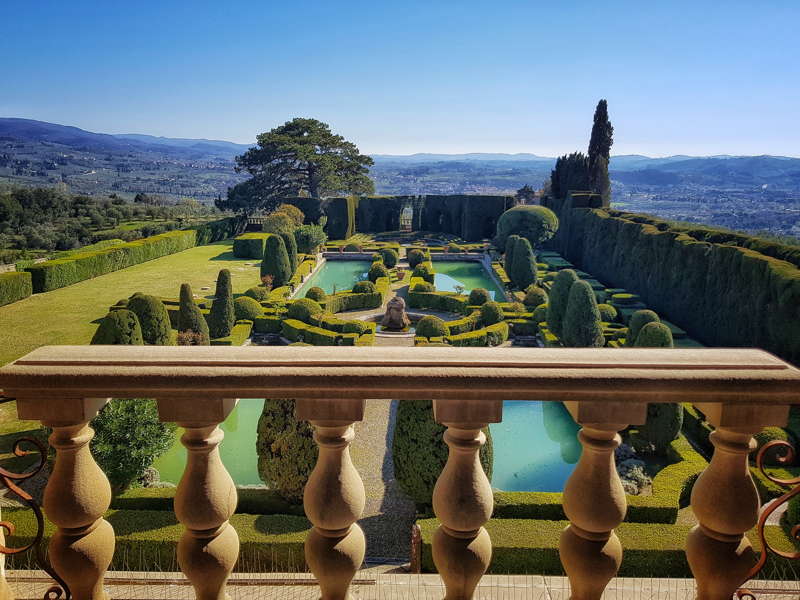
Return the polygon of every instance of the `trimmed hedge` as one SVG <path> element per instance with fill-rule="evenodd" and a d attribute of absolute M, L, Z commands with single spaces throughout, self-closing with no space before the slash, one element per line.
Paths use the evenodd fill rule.
<path fill-rule="evenodd" d="M 508 322 L 503 321 L 491 325 L 481 329 L 457 335 L 451 335 L 446 337 L 447 342 L 454 346 L 482 347 L 489 346 L 496 346 L 508 340 L 509 330 Z"/>
<path fill-rule="evenodd" d="M 261 232 L 248 232 L 235 238 L 233 244 L 233 254 L 238 258 L 262 260 L 264 255 L 265 244 L 267 239 L 274 234 Z"/>
<path fill-rule="evenodd" d="M 236 320 L 253 320 L 263 315 L 264 311 L 263 308 L 259 302 L 248 296 L 240 296 L 234 300 L 234 309 Z"/>
<path fill-rule="evenodd" d="M 251 335 L 253 328 L 253 321 L 243 320 L 236 323 L 228 336 L 219 338 L 211 339 L 210 345 L 215 346 L 241 346 Z"/>
<path fill-rule="evenodd" d="M 21 300 L 30 296 L 33 292 L 32 277 L 30 272 L 25 271 L 21 272 L 16 272 L 0 273 L 0 306 L 2 306 Z"/>
<path fill-rule="evenodd" d="M 275 490 L 255 488 L 238 488 L 237 493 L 237 504 L 236 513 L 240 513 L 259 515 L 270 515 L 275 514 L 305 516 L 302 505 L 292 504 L 284 500 Z M 141 487 L 129 489 L 123 493 L 112 498 L 110 508 L 116 510 L 148 510 L 173 511 L 176 487 Z"/>

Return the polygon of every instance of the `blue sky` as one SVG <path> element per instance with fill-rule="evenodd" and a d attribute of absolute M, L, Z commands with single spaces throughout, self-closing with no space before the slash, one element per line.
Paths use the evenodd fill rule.
<path fill-rule="evenodd" d="M 0 116 L 17 116 L 73 125 L 93 131 L 223 139 L 248 143 L 257 135 L 295 116 L 317 117 L 370 153 L 457 152 L 530 152 L 550 156 L 586 147 L 595 101 L 607 97 L 615 130 L 614 154 L 800 154 L 800 35 L 800 1 L 719 0 L 510 2 L 361 1 L 242 2 L 232 1 L 155 2 L 3 0 L 0 12 Z"/>

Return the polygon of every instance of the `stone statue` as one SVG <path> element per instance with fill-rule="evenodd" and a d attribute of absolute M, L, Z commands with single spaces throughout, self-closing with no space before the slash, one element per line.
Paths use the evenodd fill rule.
<path fill-rule="evenodd" d="M 385 314 L 381 322 L 381 326 L 386 329 L 400 331 L 409 327 L 411 323 L 406 313 L 406 308 L 404 299 L 396 295 L 388 302 Z"/>

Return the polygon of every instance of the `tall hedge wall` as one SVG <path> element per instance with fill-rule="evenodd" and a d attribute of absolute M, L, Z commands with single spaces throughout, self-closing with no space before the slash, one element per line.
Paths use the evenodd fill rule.
<path fill-rule="evenodd" d="M 323 207 L 328 219 L 325 230 L 328 235 L 329 239 L 347 239 L 353 235 L 356 231 L 356 212 L 358 204 L 358 199 L 354 197 L 339 197 L 326 199 L 323 204 Z"/>
<path fill-rule="evenodd" d="M 281 203 L 289 204 L 299 209 L 304 215 L 304 224 L 317 224 L 322 216 L 324 216 L 324 200 L 317 198 L 303 197 L 282 198 Z"/>
<path fill-rule="evenodd" d="M 459 236 L 467 241 L 474 241 L 494 236 L 497 220 L 504 211 L 514 206 L 516 202 L 513 197 L 505 196 L 458 195 L 426 195 L 421 210 L 420 227 L 426 231 L 447 233 Z"/>
<path fill-rule="evenodd" d="M 724 243 L 698 240 L 687 231 L 674 231 L 668 223 L 640 215 L 602 209 L 573 208 L 560 210 L 568 234 L 556 240 L 557 249 L 568 259 L 608 284 L 633 290 L 641 296 L 652 309 L 684 328 L 708 346 L 760 347 L 796 364 L 800 364 L 800 269 L 794 264 L 751 249 L 757 248 L 789 258 L 793 255 L 776 244 L 769 248 L 767 242 L 744 240 L 746 247 L 732 245 L 735 235 L 720 238 Z"/>
<path fill-rule="evenodd" d="M 7 273 L 0 273 L 0 306 L 12 303 L 25 298 L 32 294 L 32 289 L 31 274 L 27 272 L 9 272 Z"/>
<path fill-rule="evenodd" d="M 233 248 L 234 255 L 238 258 L 255 259 L 259 260 L 263 259 L 265 245 L 267 238 L 275 234 L 261 232 L 249 232 L 238 236 L 234 239 Z"/>
<path fill-rule="evenodd" d="M 408 196 L 376 196 L 374 197 L 360 197 L 356 215 L 356 228 L 358 232 L 367 233 L 378 233 L 388 231 L 397 231 L 400 227 L 400 216 L 404 206 L 410 201 Z"/>
<path fill-rule="evenodd" d="M 196 231 L 196 245 L 202 245 L 234 237 L 243 232 L 246 226 L 247 222 L 245 218 L 237 216 L 216 220 L 192 227 L 191 229 Z"/>

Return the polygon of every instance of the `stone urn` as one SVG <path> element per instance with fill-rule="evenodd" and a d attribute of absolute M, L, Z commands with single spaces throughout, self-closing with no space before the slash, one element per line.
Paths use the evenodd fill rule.
<path fill-rule="evenodd" d="M 401 331 L 406 329 L 410 326 L 411 322 L 406 313 L 406 307 L 404 299 L 398 296 L 394 296 L 387 304 L 386 311 L 381 322 L 383 328 L 388 330 Z"/>

